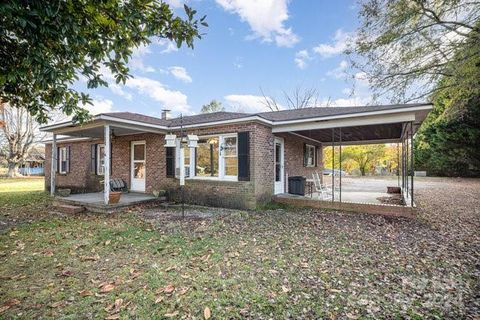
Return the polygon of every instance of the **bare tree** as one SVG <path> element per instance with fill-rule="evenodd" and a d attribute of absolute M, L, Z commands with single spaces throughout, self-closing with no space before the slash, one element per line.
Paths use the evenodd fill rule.
<path fill-rule="evenodd" d="M 5 103 L 0 104 L 0 124 L 2 135 L 0 138 L 0 142 L 4 150 L 8 168 L 7 177 L 14 177 L 19 175 L 18 169 L 20 164 L 24 161 L 30 149 L 34 143 L 42 140 L 46 136 L 43 134 L 39 134 L 39 125 L 32 116 L 28 113 L 27 109 L 19 107 L 12 107 Z"/>
<path fill-rule="evenodd" d="M 319 106 L 318 99 L 319 96 L 317 88 L 304 88 L 301 86 L 296 86 L 291 93 L 286 92 L 288 91 L 283 91 L 284 101 L 287 109 L 300 109 Z M 284 108 L 276 99 L 266 95 L 262 88 L 260 88 L 263 98 L 263 105 L 267 108 L 272 111 L 278 111 L 284 109 Z"/>
<path fill-rule="evenodd" d="M 464 76 L 459 70 L 478 57 L 480 53 L 476 50 L 459 53 L 459 49 L 469 37 L 472 41 L 480 41 L 480 2 L 467 0 L 449 0 L 445 1 L 423 0 L 357 0 L 360 8 L 359 14 L 360 26 L 353 38 L 355 44 L 351 43 L 346 51 L 355 74 L 362 74 L 368 81 L 374 93 L 374 99 L 384 97 L 393 102 L 406 102 L 425 99 L 433 93 L 446 87 L 438 85 L 441 79 L 451 79 L 448 86 L 459 88 L 465 87 Z"/>

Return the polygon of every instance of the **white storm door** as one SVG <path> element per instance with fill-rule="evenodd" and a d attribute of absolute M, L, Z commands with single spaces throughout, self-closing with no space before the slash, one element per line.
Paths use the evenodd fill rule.
<path fill-rule="evenodd" d="M 131 191 L 145 192 L 146 163 L 145 158 L 146 160 L 146 152 L 145 141 L 135 141 L 131 143 L 131 188 L 130 186 Z"/>
<path fill-rule="evenodd" d="M 284 193 L 284 184 L 285 186 L 284 177 L 284 143 L 283 139 L 279 138 L 275 138 L 274 149 L 274 194 Z"/>

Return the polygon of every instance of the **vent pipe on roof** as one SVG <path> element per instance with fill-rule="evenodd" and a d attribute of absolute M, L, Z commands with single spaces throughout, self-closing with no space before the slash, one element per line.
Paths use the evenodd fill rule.
<path fill-rule="evenodd" d="M 166 120 L 170 119 L 171 117 L 171 113 L 170 115 L 171 110 L 167 109 L 162 109 L 161 115 L 161 119 Z"/>

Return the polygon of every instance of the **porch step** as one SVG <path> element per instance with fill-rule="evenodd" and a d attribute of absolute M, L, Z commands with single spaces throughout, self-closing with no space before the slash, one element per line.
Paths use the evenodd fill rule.
<path fill-rule="evenodd" d="M 85 208 L 81 206 L 77 206 L 65 204 L 55 204 L 55 208 L 59 211 L 63 213 L 70 214 L 75 214 L 83 212 L 85 209 Z"/>

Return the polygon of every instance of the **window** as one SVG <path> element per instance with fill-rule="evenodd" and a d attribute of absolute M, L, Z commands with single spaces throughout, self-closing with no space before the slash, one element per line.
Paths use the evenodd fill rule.
<path fill-rule="evenodd" d="M 237 136 L 232 136 L 230 137 L 224 137 L 222 147 L 221 149 L 223 158 L 224 176 L 231 177 L 238 177 L 238 168 L 237 145 Z"/>
<path fill-rule="evenodd" d="M 189 148 L 185 146 L 185 176 L 192 178 L 219 179 L 226 180 L 238 180 L 238 155 L 237 134 L 229 134 L 216 136 L 200 137 L 196 148 Z M 179 172 L 180 154 L 179 150 L 180 142 L 178 138 L 176 152 L 176 167 L 177 177 L 179 177 Z"/>
<path fill-rule="evenodd" d="M 304 158 L 305 160 L 304 165 L 307 167 L 314 167 L 316 163 L 316 148 L 315 146 L 306 144 L 305 147 L 305 153 Z"/>
<path fill-rule="evenodd" d="M 97 147 L 97 174 L 100 175 L 104 175 L 105 171 L 105 162 L 104 164 L 105 156 L 105 148 L 104 144 L 98 144 Z"/>
<path fill-rule="evenodd" d="M 59 164 L 58 172 L 62 174 L 66 174 L 68 171 L 68 151 L 67 147 L 62 147 L 58 149 L 59 153 L 59 160 L 58 164 Z"/>
<path fill-rule="evenodd" d="M 207 138 L 199 139 L 197 147 L 195 151 L 196 155 L 195 176 L 202 177 L 219 177 L 219 137 L 211 137 Z"/>

